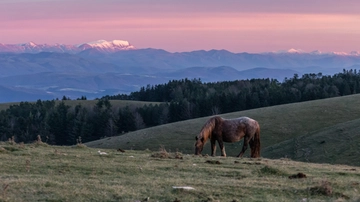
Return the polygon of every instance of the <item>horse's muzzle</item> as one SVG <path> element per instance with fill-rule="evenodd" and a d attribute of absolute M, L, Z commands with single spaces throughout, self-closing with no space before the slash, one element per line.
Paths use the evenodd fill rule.
<path fill-rule="evenodd" d="M 196 148 L 195 151 L 195 155 L 201 155 L 202 150 Z"/>

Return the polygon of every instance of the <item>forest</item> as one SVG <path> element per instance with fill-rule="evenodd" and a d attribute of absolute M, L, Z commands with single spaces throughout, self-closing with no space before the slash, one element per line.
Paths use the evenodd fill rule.
<path fill-rule="evenodd" d="M 97 99 L 95 106 L 90 106 L 79 104 L 74 107 L 66 105 L 64 101 L 58 102 L 51 100 L 32 102 L 22 102 L 15 105 L 11 105 L 8 109 L 0 111 L 0 141 L 6 141 L 10 139 L 14 141 L 27 143 L 35 141 L 39 135 L 44 143 L 59 145 L 73 145 L 80 142 L 86 142 L 112 136 L 120 135 L 124 133 L 158 125 L 184 120 L 224 113 L 277 105 L 356 94 L 360 92 L 360 74 L 355 70 L 344 70 L 340 73 L 332 75 L 312 74 L 305 74 L 300 77 L 296 74 L 291 78 L 286 78 L 281 83 L 275 79 L 253 79 L 205 83 L 198 79 L 192 79 L 172 80 L 165 84 L 143 87 L 138 91 L 127 94 L 122 94 L 111 96 L 107 96 Z M 162 102 L 159 104 L 150 104 L 139 107 L 113 107 L 108 100 L 128 100 Z M 80 98 L 86 102 L 86 98 Z M 67 99 L 64 95 L 63 100 Z"/>

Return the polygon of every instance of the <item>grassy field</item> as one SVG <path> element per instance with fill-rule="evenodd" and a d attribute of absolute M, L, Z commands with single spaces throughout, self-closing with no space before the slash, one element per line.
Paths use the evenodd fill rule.
<path fill-rule="evenodd" d="M 160 104 L 160 102 L 148 102 L 140 101 L 120 100 L 110 100 L 111 105 L 115 108 L 120 108 L 128 106 L 131 107 L 137 107 L 144 106 L 145 104 L 149 105 L 150 104 Z M 74 107 L 79 104 L 86 107 L 91 107 L 91 108 L 99 101 L 97 100 L 64 100 L 64 103 L 67 105 Z M 0 103 L 0 111 L 8 109 L 11 105 L 18 105 L 21 103 L 17 102 L 13 102 L 15 103 Z M 57 103 L 60 103 L 61 101 L 62 100 L 58 100 Z"/>
<path fill-rule="evenodd" d="M 50 146 L 40 142 L 25 145 L 6 142 L 1 142 L 0 147 L 0 156 L 1 160 L 0 173 L 0 201 L 132 201 L 175 201 L 179 202 L 204 201 L 327 201 L 360 201 L 360 167 L 337 165 L 296 162 L 286 158 L 278 159 L 255 159 L 227 157 L 202 157 L 185 154 L 178 152 L 169 152 L 159 147 L 157 151 L 144 150 L 140 151 L 128 150 L 121 152 L 111 149 L 101 149 L 108 155 L 99 155 L 96 148 L 90 148 L 80 145 L 68 147 Z M 178 189 L 183 186 L 190 186 L 192 190 Z M 293 175 L 307 178 L 299 178 L 289 179 Z"/>
<path fill-rule="evenodd" d="M 348 96 L 276 106 L 236 112 L 227 114 L 220 115 L 225 118 L 233 118 L 241 116 L 248 116 L 259 121 L 261 128 L 262 157 L 269 158 L 278 158 L 285 157 L 303 161 L 332 163 L 334 164 L 339 163 L 360 166 L 360 94 Z M 148 149 L 155 151 L 161 146 L 171 151 L 179 151 L 186 154 L 192 154 L 194 150 L 195 137 L 199 132 L 203 125 L 209 117 L 201 118 L 163 125 L 133 132 L 119 136 L 106 138 L 97 141 L 86 143 L 87 146 L 100 148 L 115 149 L 117 148 L 143 150 Z M 228 156 L 235 156 L 240 152 L 242 145 L 242 141 L 237 143 L 225 144 L 226 150 Z M 204 149 L 203 154 L 210 154 L 210 144 L 208 143 Z M 249 156 L 249 150 L 245 154 Z M 217 155 L 220 155 L 218 148 Z"/>

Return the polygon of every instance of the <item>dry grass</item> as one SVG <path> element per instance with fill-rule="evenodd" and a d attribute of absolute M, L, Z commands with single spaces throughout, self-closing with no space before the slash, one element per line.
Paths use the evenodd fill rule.
<path fill-rule="evenodd" d="M 109 154 L 104 156 L 98 154 L 97 149 L 83 147 L 37 146 L 36 143 L 24 145 L 4 143 L 0 143 L 1 172 L 0 181 L 0 201 L 140 201 L 146 199 L 150 201 L 289 201 L 324 201 L 347 200 L 354 201 L 359 200 L 360 182 L 360 168 L 341 165 L 318 164 L 304 163 L 283 159 L 273 160 L 264 158 L 260 159 L 210 157 L 206 156 L 202 157 L 167 151 L 162 147 L 158 152 L 125 150 L 127 152 L 120 152 L 111 149 L 103 150 Z M 292 174 L 300 172 L 306 174 L 307 178 L 289 179 Z M 191 186 L 194 190 L 173 189 L 173 186 Z M 332 194 L 324 194 L 330 190 Z M 182 158 L 174 158 L 181 155 Z"/>
<path fill-rule="evenodd" d="M 166 158 L 170 159 L 172 158 L 175 159 L 183 159 L 182 153 L 178 152 L 173 153 L 169 152 L 168 153 L 164 147 L 160 147 L 159 151 L 157 152 L 153 152 L 151 155 L 151 157 L 158 158 L 163 158 L 168 159 Z"/>

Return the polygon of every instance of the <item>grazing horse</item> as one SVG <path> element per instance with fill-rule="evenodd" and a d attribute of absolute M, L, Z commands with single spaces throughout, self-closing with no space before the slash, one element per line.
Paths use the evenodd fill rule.
<path fill-rule="evenodd" d="M 208 120 L 202 128 L 200 134 L 196 136 L 195 151 L 195 155 L 201 154 L 204 145 L 209 138 L 211 142 L 211 155 L 215 157 L 216 145 L 217 140 L 221 150 L 221 156 L 227 157 L 226 156 L 225 150 L 223 142 L 237 142 L 244 138 L 244 143 L 241 151 L 237 157 L 242 157 L 247 148 L 249 143 L 251 150 L 251 157 L 256 158 L 260 157 L 260 127 L 257 121 L 247 117 L 241 117 L 233 119 L 224 119 L 218 116 L 214 116 Z"/>

